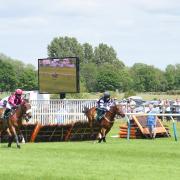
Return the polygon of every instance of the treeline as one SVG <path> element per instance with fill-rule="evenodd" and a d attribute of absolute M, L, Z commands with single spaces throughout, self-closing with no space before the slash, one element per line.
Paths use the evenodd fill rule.
<path fill-rule="evenodd" d="M 62 37 L 55 37 L 52 41 L 48 47 L 48 53 L 49 57 L 79 56 L 80 60 L 80 64 L 81 84 L 82 88 L 87 90 L 88 92 L 109 90 L 113 91 L 117 89 L 121 92 L 131 91 L 144 92 L 154 92 L 176 90 L 180 90 L 180 64 L 172 65 L 167 65 L 165 72 L 153 66 L 148 65 L 141 63 L 136 63 L 131 67 L 126 67 L 124 63 L 119 59 L 118 59 L 116 51 L 112 47 L 102 43 L 97 46 L 98 47 L 93 48 L 91 44 L 87 43 L 82 44 L 77 41 L 76 38 Z"/>
<path fill-rule="evenodd" d="M 164 92 L 171 91 L 180 90 L 180 64 L 172 65 L 168 65 L 164 71 L 152 66 L 141 63 L 135 63 L 132 67 L 128 67 L 119 59 L 118 59 L 116 51 L 112 47 L 102 43 L 95 47 L 88 43 L 82 44 L 78 42 L 76 38 L 66 37 L 57 37 L 52 40 L 48 46 L 48 57 L 57 57 L 78 56 L 80 60 L 80 77 L 81 91 L 92 92 L 101 92 L 105 90 L 109 90 L 112 91 L 117 90 L 120 92 L 136 91 L 137 92 L 157 92 L 161 91 Z M 12 90 L 18 87 L 27 90 L 38 89 L 37 70 L 31 65 L 24 65 L 21 61 L 16 61 L 1 55 L 0 58 L 0 67 L 2 67 L 0 73 L 0 79 L 2 83 L 0 85 L 1 90 L 5 91 Z"/>
<path fill-rule="evenodd" d="M 24 90 L 37 90 L 38 88 L 38 80 L 37 71 L 33 65 L 29 64 L 25 65 L 25 64 L 18 60 L 14 60 L 2 54 L 0 54 L 0 91 L 3 92 L 8 91 L 12 92 L 13 91 L 17 88 L 21 88 Z"/>

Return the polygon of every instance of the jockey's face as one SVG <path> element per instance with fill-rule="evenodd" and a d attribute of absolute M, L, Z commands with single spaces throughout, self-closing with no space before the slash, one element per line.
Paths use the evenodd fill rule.
<path fill-rule="evenodd" d="M 105 99 L 107 102 L 110 98 L 109 97 L 105 97 Z"/>
<path fill-rule="evenodd" d="M 20 94 L 16 94 L 16 97 L 19 98 L 22 96 Z"/>

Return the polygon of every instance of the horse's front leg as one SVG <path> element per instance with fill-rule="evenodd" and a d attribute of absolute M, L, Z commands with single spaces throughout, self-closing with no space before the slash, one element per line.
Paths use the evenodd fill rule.
<path fill-rule="evenodd" d="M 94 133 L 93 124 L 93 120 L 91 120 L 93 119 L 89 120 L 89 124 L 91 132 L 91 136 L 92 138 Z"/>
<path fill-rule="evenodd" d="M 6 129 L 8 130 L 6 130 L 8 134 L 8 147 L 11 147 L 11 145 L 14 139 L 14 136 L 11 132 L 9 128 Z"/>
<path fill-rule="evenodd" d="M 20 148 L 20 143 L 19 142 L 18 135 L 17 135 L 15 127 L 13 127 L 15 126 L 11 127 L 13 133 L 16 141 L 17 148 Z"/>
<path fill-rule="evenodd" d="M 102 128 L 102 138 L 103 142 L 106 142 L 106 129 L 104 128 Z"/>
<path fill-rule="evenodd" d="M 101 131 L 99 132 L 97 138 L 98 136 L 97 140 L 98 138 L 98 143 L 101 143 L 102 139 L 102 135 Z"/>
<path fill-rule="evenodd" d="M 4 129 L 3 128 L 3 120 L 2 122 L 0 118 L 0 144 L 2 140 L 2 134 Z"/>
<path fill-rule="evenodd" d="M 18 125 L 17 129 L 19 140 L 21 143 L 25 144 L 25 139 L 22 132 L 20 128 L 21 126 L 22 125 Z"/>
<path fill-rule="evenodd" d="M 25 140 L 25 139 L 23 135 L 22 131 L 18 131 L 20 132 L 19 137 L 20 135 L 20 142 L 24 144 L 26 143 Z"/>
<path fill-rule="evenodd" d="M 1 144 L 2 134 L 1 136 L 2 132 L 0 130 L 0 142 Z"/>
<path fill-rule="evenodd" d="M 98 134 L 98 143 L 101 143 L 103 139 L 103 142 L 105 142 L 105 137 L 104 139 L 105 135 L 105 131 L 104 130 L 106 129 L 102 128 L 101 128 Z"/>

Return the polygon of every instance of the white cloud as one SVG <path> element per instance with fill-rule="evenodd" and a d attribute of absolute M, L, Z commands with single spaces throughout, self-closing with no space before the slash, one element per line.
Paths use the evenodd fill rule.
<path fill-rule="evenodd" d="M 150 0 L 93 0 L 33 0 L 29 1 L 19 0 L 0 0 L 0 50 L 10 56 L 24 60 L 28 59 L 34 63 L 37 57 L 45 57 L 47 53 L 47 46 L 54 37 L 59 36 L 75 36 L 81 43 L 88 42 L 95 46 L 102 42 L 106 43 L 114 47 L 117 52 L 120 59 L 125 60 L 125 64 L 130 65 L 141 59 L 144 63 L 151 62 L 156 66 L 161 67 L 161 63 L 158 63 L 158 60 L 163 59 L 165 64 L 176 62 L 180 59 L 177 47 L 179 47 L 180 37 L 179 33 L 180 27 L 180 13 L 180 0 L 158 0 L 154 1 Z M 23 45 L 23 52 L 21 49 L 22 47 L 17 45 L 19 44 Z"/>

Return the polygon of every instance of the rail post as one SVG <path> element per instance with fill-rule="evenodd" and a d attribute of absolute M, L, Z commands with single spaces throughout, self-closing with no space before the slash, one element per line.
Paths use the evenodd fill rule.
<path fill-rule="evenodd" d="M 173 123 L 173 129 L 175 141 L 177 141 L 177 136 L 176 125 L 173 117 L 171 116 L 170 116 Z"/>
<path fill-rule="evenodd" d="M 128 116 L 126 114 L 125 118 L 126 116 L 128 129 L 127 136 L 127 140 L 131 139 L 130 138 L 130 121 Z"/>

